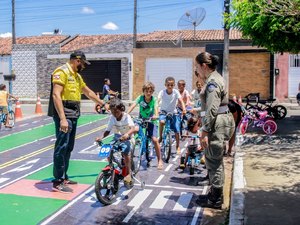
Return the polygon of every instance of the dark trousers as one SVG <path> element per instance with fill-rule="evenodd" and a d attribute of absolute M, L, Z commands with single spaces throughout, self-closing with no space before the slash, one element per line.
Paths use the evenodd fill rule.
<path fill-rule="evenodd" d="M 54 149 L 53 162 L 53 169 L 54 183 L 59 183 L 63 182 L 64 179 L 68 179 L 67 171 L 68 171 L 70 157 L 72 151 L 74 147 L 77 124 L 77 120 L 79 119 L 67 119 L 69 127 L 69 131 L 66 133 L 60 131 L 60 119 L 56 117 L 53 117 L 54 123 L 55 123 L 56 135 L 56 140 Z"/>

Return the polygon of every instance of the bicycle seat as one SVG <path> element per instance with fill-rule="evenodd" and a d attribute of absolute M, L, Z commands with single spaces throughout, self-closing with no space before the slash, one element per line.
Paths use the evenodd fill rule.
<path fill-rule="evenodd" d="M 259 111 L 258 114 L 260 119 L 262 119 L 266 117 L 268 113 L 266 110 L 264 111 Z"/>

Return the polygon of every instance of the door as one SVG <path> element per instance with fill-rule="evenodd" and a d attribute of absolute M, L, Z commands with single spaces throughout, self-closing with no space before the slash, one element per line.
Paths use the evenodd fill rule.
<path fill-rule="evenodd" d="M 111 90 L 120 92 L 121 94 L 121 60 L 94 60 L 96 61 L 89 60 L 92 64 L 88 66 L 81 72 L 81 74 L 84 80 L 89 88 L 96 92 L 102 93 L 102 89 L 104 84 L 104 80 L 105 78 L 109 78 L 111 82 L 110 86 Z M 87 99 L 84 94 L 82 97 L 83 99 Z M 101 98 L 101 93 L 100 96 Z"/>
<path fill-rule="evenodd" d="M 166 78 L 170 76 L 175 78 L 176 85 L 176 89 L 178 80 L 186 80 L 186 88 L 190 93 L 192 90 L 193 64 L 193 58 L 148 58 L 146 61 L 146 75 L 145 77 L 146 81 L 151 81 L 155 86 L 155 94 L 158 95 L 159 91 L 165 89 L 164 83 Z"/>
<path fill-rule="evenodd" d="M 289 97 L 296 97 L 297 93 L 299 92 L 300 78 L 300 55 L 292 55 L 292 53 L 289 57 L 289 76 L 288 74 L 289 80 L 289 84 L 288 88 L 289 92 L 288 93 Z"/>

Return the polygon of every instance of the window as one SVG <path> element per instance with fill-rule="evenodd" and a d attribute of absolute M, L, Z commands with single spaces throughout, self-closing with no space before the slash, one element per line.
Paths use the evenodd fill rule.
<path fill-rule="evenodd" d="M 290 67 L 300 67 L 300 55 L 296 54 L 298 55 L 294 55 L 290 54 L 289 58 L 290 56 Z"/>

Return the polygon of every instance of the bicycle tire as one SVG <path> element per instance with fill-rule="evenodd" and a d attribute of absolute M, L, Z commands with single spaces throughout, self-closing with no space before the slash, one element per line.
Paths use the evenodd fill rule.
<path fill-rule="evenodd" d="M 194 175 L 195 169 L 195 160 L 193 157 L 191 160 L 190 171 L 190 175 Z"/>
<path fill-rule="evenodd" d="M 287 114 L 287 110 L 286 107 L 285 107 L 282 105 L 277 105 L 273 107 L 276 112 L 276 118 L 274 118 L 280 120 L 285 118 Z"/>
<path fill-rule="evenodd" d="M 109 185 L 110 189 L 107 188 L 107 183 L 111 181 L 109 180 L 112 176 L 111 172 L 101 172 L 97 177 L 95 183 L 95 193 L 97 198 L 101 203 L 105 205 L 109 205 L 112 204 L 116 197 L 116 193 L 118 192 L 119 188 L 119 182 L 117 177 L 115 175 L 115 178 L 113 184 L 114 185 Z M 104 195 L 102 195 L 102 191 L 104 191 Z"/>
<path fill-rule="evenodd" d="M 167 144 L 166 148 L 167 146 L 166 156 L 165 158 L 167 164 L 169 160 L 171 155 L 172 143 L 172 135 L 170 131 L 167 135 L 166 142 Z"/>
<path fill-rule="evenodd" d="M 6 123 L 7 118 L 9 122 L 8 121 L 8 125 L 13 127 L 15 124 L 15 115 L 13 111 L 10 111 L 8 114 L 8 119 L 6 116 L 5 123 Z"/>
<path fill-rule="evenodd" d="M 277 125 L 275 121 L 271 119 L 267 119 L 269 120 L 266 120 L 262 128 L 263 128 L 263 130 L 267 135 L 271 135 L 275 133 L 277 130 Z"/>
<path fill-rule="evenodd" d="M 147 165 L 149 168 L 150 164 L 150 160 L 151 162 L 149 151 L 150 151 L 149 146 L 149 139 L 147 138 L 145 146 L 146 150 L 145 148 L 145 154 L 147 162 Z"/>
<path fill-rule="evenodd" d="M 141 140 L 137 139 L 132 152 L 131 156 L 132 162 L 131 169 L 135 175 L 136 174 L 137 174 L 140 168 L 142 156 L 142 145 Z"/>

